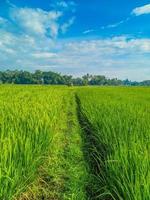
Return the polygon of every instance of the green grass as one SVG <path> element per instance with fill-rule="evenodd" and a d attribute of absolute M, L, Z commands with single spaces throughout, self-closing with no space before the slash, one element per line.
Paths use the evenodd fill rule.
<path fill-rule="evenodd" d="M 111 87 L 109 88 L 91 88 L 81 89 L 78 93 L 78 97 L 80 100 L 80 106 L 82 117 L 87 124 L 87 128 L 91 129 L 92 138 L 89 147 L 89 151 L 91 151 L 91 159 L 95 170 L 90 171 L 95 178 L 93 184 L 97 186 L 94 189 L 94 199 L 108 199 L 131 200 L 146 200 L 150 199 L 150 156 L 149 158 L 150 149 L 150 88 L 115 88 Z"/>
<path fill-rule="evenodd" d="M 149 155 L 150 151 L 150 88 L 106 87 L 83 87 L 45 86 L 31 86 L 1 85 L 0 88 L 0 188 L 0 200 L 58 200 L 78 200 L 99 199 L 106 200 L 110 199 L 119 200 L 149 200 L 150 194 L 150 159 Z"/>
<path fill-rule="evenodd" d="M 4 200 L 17 199 L 61 199 L 68 195 L 68 199 L 77 199 L 79 193 L 83 196 L 84 190 L 83 182 L 86 177 L 86 170 L 84 165 L 84 161 L 81 149 L 81 140 L 79 132 L 79 128 L 77 123 L 76 116 L 74 116 L 75 108 L 74 94 L 64 87 L 20 86 L 1 86 L 0 90 L 1 95 L 0 100 L 0 151 L 0 199 Z M 72 156 L 76 155 L 76 160 L 74 161 Z M 72 118 L 68 118 L 70 114 Z M 78 188 L 78 183 L 81 187 Z"/>

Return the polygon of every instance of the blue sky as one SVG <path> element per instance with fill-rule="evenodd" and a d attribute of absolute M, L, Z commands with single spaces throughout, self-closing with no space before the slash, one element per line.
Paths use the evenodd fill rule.
<path fill-rule="evenodd" d="M 41 1 L 33 0 L 0 0 L 0 70 L 11 69 L 16 69 L 33 71 L 37 69 L 46 70 L 50 70 L 60 72 L 64 74 L 71 74 L 75 76 L 80 76 L 86 73 L 106 75 L 108 77 L 116 77 L 121 79 L 142 80 L 150 79 L 150 28 L 149 24 L 150 18 L 150 1 L 146 0 L 89 0 L 45 0 Z"/>

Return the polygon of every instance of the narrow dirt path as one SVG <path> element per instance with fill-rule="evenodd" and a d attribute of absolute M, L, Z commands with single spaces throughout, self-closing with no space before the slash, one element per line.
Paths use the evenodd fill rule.
<path fill-rule="evenodd" d="M 81 105 L 80 99 L 76 93 L 77 114 L 80 127 L 81 131 L 82 129 L 81 137 L 82 135 L 83 145 L 84 143 L 83 149 L 84 157 L 89 169 L 89 177 L 86 190 L 87 199 L 91 200 L 100 199 L 107 200 L 111 200 L 111 198 L 107 199 L 103 199 L 102 197 L 99 197 L 100 191 L 102 188 L 99 181 L 101 172 L 102 172 L 103 168 L 101 161 L 99 160 L 100 154 L 99 156 L 99 152 L 101 152 L 105 149 L 104 148 L 103 146 L 99 144 L 99 140 L 96 134 L 96 129 L 95 131 L 92 125 L 89 121 L 85 115 L 82 110 Z"/>
<path fill-rule="evenodd" d="M 81 129 L 80 124 L 78 120 L 78 114 L 77 116 L 78 107 L 75 96 L 75 91 L 71 91 L 68 97 L 64 98 L 64 102 L 63 105 L 64 109 L 64 113 L 59 114 L 61 115 L 55 130 L 55 134 L 52 140 L 49 152 L 49 154 L 45 157 L 43 165 L 40 168 L 38 172 L 38 176 L 37 180 L 28 187 L 25 193 L 20 196 L 19 200 L 88 200 L 86 192 L 88 179 L 89 179 L 88 174 L 88 166 L 85 160 L 83 152 L 83 146 L 84 146 L 81 135 Z"/>
<path fill-rule="evenodd" d="M 68 127 L 66 135 L 68 141 L 68 145 L 66 146 L 66 150 L 64 153 L 65 158 L 66 156 L 67 166 L 66 171 L 68 174 L 68 179 L 66 182 L 66 192 L 63 197 L 63 199 L 68 200 L 87 200 L 86 192 L 86 188 L 88 177 L 88 169 L 86 162 L 84 158 L 83 149 L 83 142 L 81 136 L 81 131 L 80 126 L 77 115 L 77 106 L 75 96 L 75 91 L 73 91 L 71 96 L 69 109 L 68 113 L 68 117 L 67 124 L 68 122 Z"/>

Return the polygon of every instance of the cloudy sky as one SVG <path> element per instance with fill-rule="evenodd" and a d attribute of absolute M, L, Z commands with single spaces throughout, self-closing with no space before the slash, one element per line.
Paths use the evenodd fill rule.
<path fill-rule="evenodd" d="M 116 77 L 121 79 L 142 80 L 150 79 L 150 1 L 146 0 L 60 0 L 0 0 L 0 70 L 11 69 L 20 69 L 31 71 L 38 69 L 47 71 L 50 70 L 60 72 L 64 74 L 71 74 L 75 76 L 80 76 L 86 73 L 106 75 L 108 77 Z"/>

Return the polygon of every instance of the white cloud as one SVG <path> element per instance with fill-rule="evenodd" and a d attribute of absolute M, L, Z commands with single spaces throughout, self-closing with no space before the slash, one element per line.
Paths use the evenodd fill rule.
<path fill-rule="evenodd" d="M 8 20 L 0 16 L 0 29 L 4 28 L 9 27 L 10 24 Z"/>
<path fill-rule="evenodd" d="M 85 73 L 99 74 L 103 74 L 109 77 L 117 77 L 123 79 L 128 78 L 133 80 L 137 80 L 148 79 L 150 75 L 150 61 L 149 57 L 150 53 L 150 39 L 141 39 L 129 38 L 125 36 L 102 39 L 92 40 L 88 40 L 60 41 L 56 42 L 46 37 L 44 37 L 39 40 L 32 36 L 27 35 L 23 35 L 19 37 L 15 36 L 11 33 L 5 32 L 0 31 L 0 67 L 5 66 L 10 69 L 15 69 L 18 67 L 19 69 L 34 70 L 38 69 L 45 70 L 50 70 L 77 75 L 81 75 Z"/>
<path fill-rule="evenodd" d="M 132 14 L 137 15 L 135 16 L 139 16 L 145 14 L 150 14 L 150 4 L 145 5 L 140 7 L 135 8 L 132 12 Z"/>
<path fill-rule="evenodd" d="M 80 75 L 88 72 L 94 74 L 103 74 L 109 77 L 118 77 L 123 79 L 128 78 L 133 80 L 137 80 L 148 79 L 150 75 L 150 61 L 149 57 L 150 51 L 150 39 L 129 39 L 125 37 L 117 37 L 113 38 L 104 39 L 96 40 L 85 40 L 78 42 L 73 42 L 63 45 L 63 51 L 59 54 L 58 58 L 60 58 L 55 64 L 55 66 L 59 66 L 59 70 L 65 66 L 65 72 L 69 71 L 73 71 L 75 74 Z"/>
<path fill-rule="evenodd" d="M 102 26 L 101 29 L 114 28 L 115 28 L 121 25 L 122 24 L 123 24 L 131 19 L 129 17 L 124 20 L 120 20 L 122 21 L 112 24 L 110 24 L 106 26 Z"/>
<path fill-rule="evenodd" d="M 0 18 L 0 25 L 4 24 L 7 20 L 1 17 Z"/>
<path fill-rule="evenodd" d="M 94 40 L 90 39 L 84 40 L 85 39 L 75 40 L 62 40 L 54 39 L 62 30 L 64 33 L 73 22 L 73 18 L 64 22 L 61 18 L 61 24 L 59 18 L 63 16 L 64 13 L 53 10 L 48 12 L 40 9 L 22 8 L 14 8 L 11 11 L 10 17 L 17 26 L 17 32 L 14 31 L 16 27 L 15 26 L 13 32 L 7 27 L 0 28 L 0 69 L 17 69 L 34 70 L 38 69 L 45 70 L 52 70 L 77 75 L 81 75 L 88 72 L 94 74 L 103 74 L 109 77 L 127 78 L 139 80 L 148 79 L 150 75 L 150 38 L 140 39 L 130 38 L 126 36 L 107 38 L 96 39 Z"/>
<path fill-rule="evenodd" d="M 95 29 L 90 29 L 85 31 L 84 30 L 83 34 L 87 34 L 95 31 L 93 30 Z"/>
<path fill-rule="evenodd" d="M 33 56 L 33 57 L 41 59 L 41 58 L 44 59 L 42 58 L 46 59 L 49 58 L 47 59 L 55 57 L 58 55 L 56 53 L 48 52 L 37 52 L 32 54 Z"/>
<path fill-rule="evenodd" d="M 64 23 L 61 27 L 61 29 L 62 33 L 66 33 L 68 29 L 72 24 L 73 26 L 74 20 L 75 22 L 75 17 L 72 17 L 72 18 L 67 21 L 69 22 Z"/>
<path fill-rule="evenodd" d="M 114 24 L 109 24 L 111 25 L 106 26 L 106 28 L 113 28 L 117 27 L 125 22 L 123 20 L 119 22 Z"/>
<path fill-rule="evenodd" d="M 11 7 L 15 8 L 16 7 L 13 3 L 12 4 L 10 0 L 5 0 L 6 4 Z"/>
<path fill-rule="evenodd" d="M 13 8 L 11 12 L 11 17 L 17 24 L 20 28 L 28 34 L 41 35 L 41 36 L 45 35 L 48 31 L 49 29 L 49 34 L 51 37 L 55 37 L 58 35 L 59 27 L 58 19 L 62 16 L 62 13 L 57 11 L 50 11 L 48 12 L 38 8 L 37 9 L 27 8 Z"/>
<path fill-rule="evenodd" d="M 60 6 L 66 8 L 72 7 L 76 7 L 76 3 L 73 1 L 65 2 L 67 1 L 60 1 L 55 4 L 58 6 Z"/>
<path fill-rule="evenodd" d="M 62 10 L 67 10 L 73 12 L 77 11 L 76 10 L 77 4 L 73 1 L 69 0 L 71 1 L 65 1 L 61 0 L 63 1 L 59 0 L 61 1 L 56 1 L 56 2 L 51 4 L 52 7 L 54 8 L 58 8 Z"/>
<path fill-rule="evenodd" d="M 68 5 L 65 1 L 61 1 L 56 4 L 59 6 L 61 6 L 65 8 L 68 8 Z"/>
<path fill-rule="evenodd" d="M 5 23 L 5 26 L 0 26 L 0 68 L 5 67 L 5 68 L 14 69 L 16 68 L 21 69 L 29 69 L 27 70 L 35 69 L 50 63 L 49 59 L 57 55 L 53 51 L 55 48 L 55 41 L 60 32 L 67 31 L 69 27 L 73 22 L 74 18 L 69 19 L 63 18 L 64 14 L 64 11 L 53 10 L 49 11 L 45 11 L 41 9 L 37 8 L 36 9 L 30 8 L 24 7 L 26 8 L 19 8 L 15 6 L 9 6 L 10 13 L 9 14 L 10 20 L 3 19 L 5 18 L 0 17 L 0 24 Z"/>

